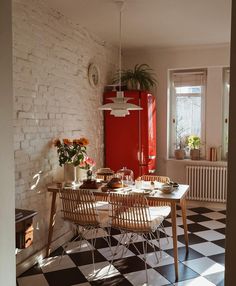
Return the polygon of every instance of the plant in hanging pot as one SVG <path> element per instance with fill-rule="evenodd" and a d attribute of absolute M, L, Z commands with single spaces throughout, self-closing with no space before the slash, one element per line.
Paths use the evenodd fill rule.
<path fill-rule="evenodd" d="M 187 144 L 190 150 L 190 158 L 193 160 L 199 160 L 200 158 L 200 150 L 201 140 L 199 136 L 193 135 L 191 135 L 187 137 Z"/>
<path fill-rule="evenodd" d="M 151 88 L 157 85 L 157 81 L 155 77 L 155 74 L 151 68 L 146 64 L 136 64 L 134 68 L 135 69 L 130 69 L 119 71 L 118 70 L 113 79 L 113 84 L 120 83 L 126 85 L 129 90 L 137 90 L 150 91 Z"/>
<path fill-rule="evenodd" d="M 75 184 L 78 183 L 78 175 L 79 167 L 80 163 L 84 161 L 84 160 L 87 155 L 86 151 L 86 147 L 89 143 L 88 139 L 84 138 L 81 138 L 72 140 L 66 139 L 56 139 L 54 142 L 54 146 L 57 147 L 57 151 L 59 158 L 59 164 L 60 166 L 64 165 L 64 178 L 66 185 L 70 186 Z"/>

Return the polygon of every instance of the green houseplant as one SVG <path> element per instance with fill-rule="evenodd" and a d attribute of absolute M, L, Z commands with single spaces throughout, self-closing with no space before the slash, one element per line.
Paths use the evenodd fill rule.
<path fill-rule="evenodd" d="M 186 145 L 186 136 L 185 129 L 181 127 L 180 128 L 176 128 L 176 136 L 175 149 L 174 153 L 175 157 L 175 159 L 179 160 L 183 160 L 185 158 L 186 152 L 185 153 Z"/>
<path fill-rule="evenodd" d="M 127 88 L 131 90 L 143 90 L 148 91 L 157 84 L 157 79 L 156 81 L 155 75 L 152 69 L 146 64 L 136 64 L 134 68 L 134 69 L 121 70 L 121 76 L 119 71 L 116 73 L 113 79 L 113 83 L 119 83 L 119 82 L 121 78 L 121 83 L 127 85 Z"/>
<path fill-rule="evenodd" d="M 186 144 L 186 140 L 185 136 L 181 136 L 181 135 L 177 137 L 176 148 L 174 152 L 175 156 L 176 159 L 179 160 L 183 160 L 185 157 L 186 151 L 185 153 Z"/>
<path fill-rule="evenodd" d="M 187 144 L 190 149 L 190 158 L 193 160 L 199 160 L 200 158 L 200 150 L 201 140 L 199 136 L 193 135 L 191 135 L 187 137 Z"/>

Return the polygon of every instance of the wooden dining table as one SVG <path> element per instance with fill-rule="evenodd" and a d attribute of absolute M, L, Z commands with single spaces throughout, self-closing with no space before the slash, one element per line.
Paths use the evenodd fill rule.
<path fill-rule="evenodd" d="M 172 235 L 173 241 L 174 259 L 175 273 L 176 277 L 176 281 L 178 281 L 179 274 L 178 269 L 178 259 L 177 236 L 177 220 L 176 222 L 177 217 L 176 208 L 177 204 L 181 206 L 182 217 L 184 230 L 184 234 L 186 250 L 186 255 L 188 252 L 188 233 L 186 215 L 186 196 L 190 186 L 186 185 L 180 184 L 178 188 L 175 189 L 171 194 L 166 194 L 159 190 L 155 190 L 149 194 L 145 194 L 147 198 L 152 206 L 159 203 L 168 203 L 171 208 Z M 47 186 L 48 192 L 52 193 L 51 206 L 50 217 L 49 221 L 48 242 L 46 252 L 46 256 L 50 256 L 50 250 L 52 239 L 53 231 L 55 223 L 56 217 L 56 201 L 57 195 L 63 187 L 63 183 L 54 183 Z M 106 200 L 109 194 L 104 192 L 100 189 L 91 189 L 98 200 Z"/>

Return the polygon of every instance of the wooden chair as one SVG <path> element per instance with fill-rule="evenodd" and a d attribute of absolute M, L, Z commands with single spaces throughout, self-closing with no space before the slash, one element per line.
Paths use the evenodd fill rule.
<path fill-rule="evenodd" d="M 156 211 L 161 215 L 162 215 L 164 219 L 163 220 L 169 215 L 171 210 L 169 202 L 159 201 L 155 200 L 148 200 L 149 206 L 155 206 L 157 207 Z M 150 182 L 150 181 L 154 182 L 156 181 L 162 183 L 168 183 L 170 182 L 170 178 L 166 176 L 145 175 L 144 175 L 143 175 L 138 178 L 141 180 Z M 169 244 L 169 240 L 164 227 L 163 223 L 162 221 L 160 228 L 161 226 L 162 231 L 163 231 L 168 242 Z"/>
<path fill-rule="evenodd" d="M 141 180 L 149 182 L 153 182 L 168 183 L 170 182 L 170 178 L 165 176 L 146 175 L 143 175 L 139 177 L 138 180 Z M 149 205 L 152 206 L 168 206 L 171 205 L 167 202 L 165 202 L 154 200 L 149 200 Z"/>
<path fill-rule="evenodd" d="M 159 242 L 159 227 L 163 220 L 163 217 L 160 215 L 152 213 L 152 207 L 149 207 L 147 199 L 144 195 L 132 194 L 124 194 L 112 193 L 109 195 L 110 213 L 110 221 L 111 227 L 120 230 L 122 234 L 119 241 L 113 254 L 113 259 L 111 263 L 112 264 L 115 256 L 118 252 L 119 247 L 124 239 L 126 239 L 126 245 L 128 249 L 131 243 L 135 248 L 139 254 L 141 254 L 135 245 L 133 241 L 134 237 L 138 235 L 143 237 L 143 250 L 145 266 L 146 274 L 146 280 L 148 283 L 147 265 L 146 260 L 147 248 L 148 244 L 152 246 L 156 256 L 157 262 L 159 262 L 155 249 L 155 245 L 150 241 L 157 238 Z M 132 233 L 131 237 L 128 236 L 128 233 Z M 156 236 L 153 234 L 156 233 Z"/>
<path fill-rule="evenodd" d="M 166 176 L 162 176 L 150 175 L 143 175 L 140 177 L 138 178 L 144 181 L 155 181 L 163 183 L 168 183 L 170 182 L 170 178 Z"/>
<path fill-rule="evenodd" d="M 106 182 L 113 178 L 114 177 L 114 173 L 113 175 L 107 175 L 103 174 L 105 175 L 96 174 L 96 179 L 99 179 L 105 182 Z"/>
<path fill-rule="evenodd" d="M 72 240 L 74 241 L 80 238 L 80 242 L 83 238 L 86 242 L 86 235 L 88 232 L 92 232 L 92 237 L 91 242 L 92 246 L 87 242 L 88 246 L 91 248 L 93 265 L 94 265 L 94 253 L 98 229 L 102 228 L 105 232 L 105 227 L 108 227 L 109 223 L 108 209 L 106 206 L 104 209 L 103 205 L 98 206 L 99 203 L 95 200 L 93 193 L 89 190 L 81 189 L 73 190 L 75 189 L 62 189 L 60 192 L 60 196 L 62 203 L 62 207 L 63 219 L 70 222 L 76 229 L 78 235 Z M 110 242 L 105 235 L 104 238 L 107 242 L 110 248 Z"/>

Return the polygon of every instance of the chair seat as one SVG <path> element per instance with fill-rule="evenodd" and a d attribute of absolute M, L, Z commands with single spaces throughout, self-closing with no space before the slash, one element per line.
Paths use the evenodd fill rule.
<path fill-rule="evenodd" d="M 109 203 L 106 201 L 96 201 L 95 204 L 95 208 L 98 210 L 107 210 L 108 212 L 109 208 Z"/>
<path fill-rule="evenodd" d="M 96 201 L 95 203 L 95 207 L 97 211 L 98 217 L 98 221 L 100 226 L 104 228 L 104 227 L 108 227 L 110 226 L 109 209 L 109 203 L 105 201 Z"/>
<path fill-rule="evenodd" d="M 119 227 L 127 230 L 138 233 L 149 232 L 154 232 L 159 227 L 162 222 L 164 218 L 163 215 L 158 214 L 156 211 L 157 210 L 150 212 L 150 216 L 148 217 L 148 221 L 143 222 L 143 219 L 142 214 L 138 213 L 134 214 L 133 213 L 129 213 L 129 210 L 122 212 L 122 223 L 117 221 Z M 114 219 L 113 223 L 113 227 L 116 227 L 116 222 Z M 132 218 L 133 215 L 133 220 Z"/>
<path fill-rule="evenodd" d="M 158 206 L 156 207 L 149 207 L 150 212 L 151 216 L 158 216 L 158 215 L 163 217 L 164 218 L 165 218 L 170 214 L 171 210 L 172 209 L 168 206 Z"/>

